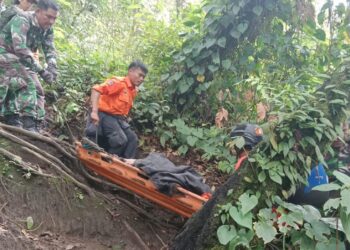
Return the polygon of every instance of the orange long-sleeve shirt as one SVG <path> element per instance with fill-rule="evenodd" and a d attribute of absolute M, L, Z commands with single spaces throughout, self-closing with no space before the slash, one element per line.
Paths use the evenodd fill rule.
<path fill-rule="evenodd" d="M 113 77 L 108 79 L 102 84 L 93 86 L 93 89 L 99 92 L 100 94 L 99 102 L 98 107 L 100 111 L 110 114 L 117 115 L 122 115 L 126 116 L 129 112 L 133 105 L 133 102 L 137 94 L 137 91 L 135 87 L 130 81 L 129 77 L 116 78 L 118 77 Z"/>

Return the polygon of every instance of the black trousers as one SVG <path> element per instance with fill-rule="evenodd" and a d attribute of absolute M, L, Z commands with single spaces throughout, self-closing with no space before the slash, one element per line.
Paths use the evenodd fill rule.
<path fill-rule="evenodd" d="M 126 158 L 135 158 L 138 144 L 138 139 L 136 133 L 131 129 L 129 124 L 123 116 L 113 115 L 102 112 L 98 113 L 100 120 L 99 125 L 96 127 L 91 121 L 91 116 L 89 116 L 85 132 L 86 136 L 91 140 L 95 142 L 97 138 L 97 144 L 111 154 L 115 154 L 121 157 Z"/>

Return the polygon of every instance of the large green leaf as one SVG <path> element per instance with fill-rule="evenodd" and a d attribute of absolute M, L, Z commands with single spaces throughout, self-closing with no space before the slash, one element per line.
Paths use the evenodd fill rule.
<path fill-rule="evenodd" d="M 217 43 L 220 47 L 225 48 L 226 44 L 226 37 L 220 37 L 222 38 L 218 39 Z"/>
<path fill-rule="evenodd" d="M 233 38 L 238 39 L 240 38 L 241 34 L 240 32 L 239 34 L 239 30 L 238 32 L 234 27 L 230 32 L 230 34 Z"/>
<path fill-rule="evenodd" d="M 335 199 L 330 199 L 325 203 L 323 207 L 325 211 L 332 209 L 338 209 L 338 208 L 340 204 L 340 198 L 333 198 Z"/>
<path fill-rule="evenodd" d="M 337 185 L 339 184 L 334 183 L 330 183 L 328 184 L 324 184 L 316 186 L 311 190 L 324 191 L 332 191 L 341 189 L 341 186 Z"/>
<path fill-rule="evenodd" d="M 258 237 L 263 239 L 264 243 L 266 244 L 270 242 L 274 239 L 277 234 L 276 228 L 271 224 L 273 223 L 264 222 L 264 221 L 262 222 L 258 222 L 254 223 L 254 228 Z"/>
<path fill-rule="evenodd" d="M 237 29 L 242 35 L 248 28 L 248 22 L 244 22 L 240 23 L 237 27 Z"/>
<path fill-rule="evenodd" d="M 222 225 L 218 228 L 217 233 L 217 234 L 219 241 L 222 245 L 225 245 L 229 243 L 237 234 L 235 227 L 232 225 Z"/>
<path fill-rule="evenodd" d="M 345 185 L 349 187 L 350 187 L 350 177 L 338 171 L 334 171 L 336 172 L 333 172 L 333 175 L 341 182 Z"/>
<path fill-rule="evenodd" d="M 345 209 L 346 209 L 347 214 L 350 215 L 350 189 L 348 188 L 341 190 L 341 206 Z"/>
<path fill-rule="evenodd" d="M 333 249 L 340 250 L 345 250 L 345 245 L 344 243 L 340 241 L 335 238 L 331 238 L 324 242 L 318 242 L 316 245 L 316 249 L 319 250 L 329 250 Z"/>
<path fill-rule="evenodd" d="M 198 140 L 198 138 L 193 136 L 188 136 L 187 138 L 187 142 L 189 146 L 193 147 L 196 143 Z"/>
<path fill-rule="evenodd" d="M 229 244 L 229 249 L 237 249 L 237 246 L 243 246 L 247 248 L 250 248 L 249 244 L 251 240 L 252 240 L 254 236 L 254 232 L 252 230 L 248 230 L 242 229 L 237 233 L 237 236 L 232 239 Z"/>
<path fill-rule="evenodd" d="M 259 5 L 255 5 L 257 6 L 254 6 L 253 11 L 257 16 L 260 16 L 263 10 L 263 7 Z"/>
<path fill-rule="evenodd" d="M 237 207 L 231 207 L 229 211 L 229 213 L 232 219 L 238 224 L 249 229 L 253 228 L 252 227 L 252 213 L 248 213 L 244 215 L 242 212 L 243 211 L 238 211 Z"/>
<path fill-rule="evenodd" d="M 341 209 L 340 214 L 340 218 L 342 223 L 343 229 L 345 233 L 347 240 L 350 241 L 350 214 L 347 214 L 345 210 L 344 212 L 344 209 Z"/>
<path fill-rule="evenodd" d="M 252 210 L 258 203 L 258 198 L 254 195 L 250 195 L 246 193 L 243 193 L 239 198 L 239 200 L 241 204 L 242 208 L 241 210 L 243 214 L 245 214 Z"/>

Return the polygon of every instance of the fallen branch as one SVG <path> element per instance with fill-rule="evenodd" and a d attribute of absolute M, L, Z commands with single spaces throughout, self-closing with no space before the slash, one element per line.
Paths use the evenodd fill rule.
<path fill-rule="evenodd" d="M 95 197 L 95 195 L 92 189 L 89 188 L 89 187 L 75 179 L 74 177 L 60 168 L 59 166 L 45 158 L 40 155 L 36 152 L 28 148 L 24 147 L 21 148 L 24 150 L 32 154 L 38 158 L 49 164 L 49 165 L 53 167 L 62 174 L 70 180 L 77 186 L 82 189 L 92 197 Z"/>
<path fill-rule="evenodd" d="M 41 170 L 37 170 L 33 168 L 31 163 L 23 161 L 23 159 L 19 156 L 12 153 L 2 148 L 0 148 L 0 153 L 10 160 L 14 161 L 15 165 L 20 167 L 24 170 L 40 176 L 52 178 L 56 178 L 55 176 L 43 173 Z"/>
<path fill-rule="evenodd" d="M 145 243 L 137 232 L 131 227 L 127 221 L 123 220 L 122 221 L 128 231 L 132 234 L 133 234 L 134 237 L 143 249 L 147 250 L 151 250 L 150 249 Z"/>

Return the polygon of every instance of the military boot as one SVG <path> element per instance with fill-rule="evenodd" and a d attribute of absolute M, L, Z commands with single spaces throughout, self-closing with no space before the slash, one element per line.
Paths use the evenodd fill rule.
<path fill-rule="evenodd" d="M 23 124 L 23 128 L 29 131 L 37 133 L 39 132 L 37 128 L 36 123 L 34 117 L 27 116 L 23 116 L 22 118 Z"/>
<path fill-rule="evenodd" d="M 11 115 L 5 115 L 5 120 L 4 122 L 5 124 L 17 127 L 22 127 L 22 123 L 18 114 L 13 114 Z"/>

